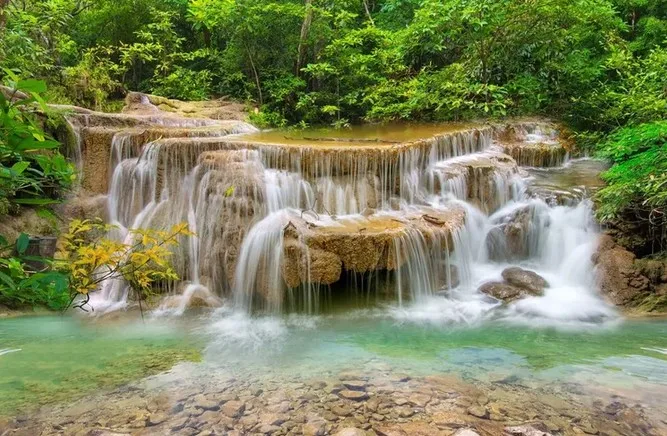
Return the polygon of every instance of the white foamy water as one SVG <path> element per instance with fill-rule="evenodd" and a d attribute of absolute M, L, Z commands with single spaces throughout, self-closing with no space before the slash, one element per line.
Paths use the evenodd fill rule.
<path fill-rule="evenodd" d="M 164 228 L 185 220 L 198 236 L 185 240 L 174 257 L 175 266 L 186 284 L 167 284 L 168 297 L 157 313 L 181 315 L 193 301 L 228 301 L 245 314 L 260 308 L 266 313 L 278 314 L 296 305 L 315 314 L 325 299 L 337 296 L 330 286 L 311 282 L 311 250 L 305 240 L 304 266 L 285 265 L 284 232 L 301 221 L 311 228 L 364 228 L 371 225 L 369 217 L 407 223 L 407 218 L 434 212 L 448 213 L 462 207 L 465 211 L 464 227 L 426 233 L 411 224 L 392 238 L 391 257 L 400 267 L 379 273 L 384 295 L 394 295 L 386 314 L 401 322 L 474 324 L 492 317 L 536 325 L 596 323 L 615 318 L 615 313 L 596 293 L 592 260 L 598 235 L 590 201 L 585 200 L 570 206 L 554 206 L 527 194 L 525 173 L 493 140 L 492 129 L 473 129 L 437 137 L 417 146 L 407 147 L 392 155 L 381 153 L 372 159 L 350 148 L 322 154 L 315 149 L 282 148 L 264 145 L 250 151 L 214 138 L 163 139 L 138 147 L 132 134 L 119 134 L 113 139 L 111 160 L 113 168 L 109 204 L 112 221 L 120 227 L 114 238 L 127 238 L 127 229 L 141 227 Z M 541 296 L 530 296 L 506 305 L 477 291 L 485 282 L 502 280 L 501 273 L 508 266 L 520 266 L 542 275 L 550 285 Z M 128 291 L 121 281 L 107 282 L 92 300 L 98 311 L 118 310 L 128 303 Z M 558 144 L 553 130 L 522 126 L 525 143 Z M 282 281 L 285 267 L 305 268 L 305 282 L 292 290 Z M 362 274 L 348 286 L 361 286 L 372 278 Z M 362 287 L 360 293 L 372 291 Z"/>

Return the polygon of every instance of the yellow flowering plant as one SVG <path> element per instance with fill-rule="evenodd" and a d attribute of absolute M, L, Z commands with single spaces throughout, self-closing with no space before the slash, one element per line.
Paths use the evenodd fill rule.
<path fill-rule="evenodd" d="M 84 298 L 74 306 L 84 310 L 90 299 L 90 293 L 98 289 L 99 285 L 106 280 L 124 279 L 140 301 L 151 295 L 155 283 L 161 281 L 178 280 L 178 276 L 170 262 L 173 249 L 179 245 L 179 239 L 184 236 L 193 236 L 186 223 L 177 224 L 168 230 L 142 229 L 131 229 L 125 242 L 104 237 L 114 226 L 97 221 L 85 220 L 75 220 L 70 223 L 68 233 L 63 235 L 57 263 L 69 275 L 72 303 L 79 295 Z"/>

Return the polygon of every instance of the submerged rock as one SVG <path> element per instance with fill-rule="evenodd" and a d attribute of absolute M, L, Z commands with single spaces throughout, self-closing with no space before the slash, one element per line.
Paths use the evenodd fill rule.
<path fill-rule="evenodd" d="M 356 401 L 361 401 L 366 400 L 370 397 L 369 396 L 365 391 L 347 390 L 341 390 L 338 395 L 342 398 L 349 400 Z"/>
<path fill-rule="evenodd" d="M 518 267 L 511 267 L 504 270 L 502 274 L 503 279 L 510 285 L 524 290 L 533 295 L 542 295 L 544 288 L 549 287 L 548 282 L 542 277 L 535 272 Z"/>
<path fill-rule="evenodd" d="M 351 427 L 347 427 L 335 433 L 334 436 L 365 436 L 367 435 L 366 431 L 362 430 L 358 428 Z"/>
<path fill-rule="evenodd" d="M 551 435 L 545 425 L 541 423 L 537 423 L 535 424 L 528 424 L 519 426 L 505 427 L 504 431 L 507 435 L 516 436 L 551 436 Z"/>
<path fill-rule="evenodd" d="M 454 436 L 481 436 L 477 432 L 472 429 L 466 428 L 465 429 L 461 429 L 457 430 L 454 434 Z"/>

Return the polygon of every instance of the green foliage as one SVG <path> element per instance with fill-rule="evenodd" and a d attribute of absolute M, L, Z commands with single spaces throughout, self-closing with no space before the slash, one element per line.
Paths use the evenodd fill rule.
<path fill-rule="evenodd" d="M 51 99 L 104 109 L 109 99 L 119 100 L 127 90 L 146 91 L 184 100 L 226 96 L 247 102 L 253 109 L 250 119 L 260 127 L 325 124 L 340 126 L 367 121 L 380 122 L 399 119 L 448 120 L 529 115 L 546 115 L 564 120 L 577 131 L 576 138 L 590 150 L 614 131 L 603 152 L 617 164 L 607 175 L 611 187 L 601 193 L 603 219 L 625 214 L 628 208 L 650 208 L 660 200 L 662 155 L 653 146 L 643 149 L 632 135 L 648 128 L 636 126 L 664 120 L 667 113 L 667 3 L 663 0 L 378 0 L 374 1 L 274 0 L 36 0 L 29 2 L 10 2 L 4 25 L 0 23 L 0 57 L 7 68 L 24 76 L 45 79 L 52 83 Z M 25 170 L 22 163 L 10 170 L 17 181 L 41 165 L 36 160 Z M 639 188 L 630 175 L 635 169 L 642 184 Z"/>
<path fill-rule="evenodd" d="M 598 199 L 601 203 L 597 214 L 603 222 L 617 219 L 630 210 L 640 217 L 644 212 L 646 217 L 651 216 L 656 224 L 663 221 L 667 212 L 667 120 L 618 129 L 601 148 L 600 154 L 616 163 L 603 176 L 608 185 L 598 193 Z"/>
<path fill-rule="evenodd" d="M 163 96 L 184 100 L 204 100 L 208 98 L 210 94 L 211 82 L 211 74 L 208 70 L 199 71 L 195 71 L 178 66 L 170 74 L 164 77 L 159 77 L 154 80 L 154 85 L 152 88 L 152 93 Z"/>
<path fill-rule="evenodd" d="M 41 306 L 56 310 L 64 309 L 69 304 L 69 282 L 66 274 L 51 269 L 52 261 L 38 256 L 30 256 L 26 254 L 29 243 L 29 237 L 25 233 L 20 235 L 14 245 L 7 244 L 6 240 L 0 235 L 0 304 L 15 308 Z M 29 267 L 27 262 L 36 262 L 45 266 L 42 271 L 35 271 Z"/>
<path fill-rule="evenodd" d="M 665 49 L 667 38 L 667 7 L 660 0 L 537 0 L 529 2 L 510 2 L 498 0 L 380 0 L 373 2 L 304 0 L 102 0 L 88 3 L 75 0 L 36 0 L 21 7 L 11 1 L 5 29 L 0 28 L 0 53 L 9 68 L 53 81 L 55 99 L 102 108 L 106 99 L 119 97 L 127 90 L 147 91 L 179 99 L 201 99 L 221 95 L 239 98 L 261 109 L 258 121 L 273 124 L 347 124 L 366 120 L 381 121 L 402 118 L 445 120 L 491 116 L 548 114 L 561 117 L 580 128 L 610 131 L 625 124 L 647 122 L 665 115 Z"/>
<path fill-rule="evenodd" d="M 72 183 L 75 178 L 74 168 L 59 151 L 60 144 L 47 136 L 36 121 L 35 110 L 48 110 L 39 94 L 46 91 L 46 83 L 36 80 L 20 80 L 12 73 L 8 71 L 7 96 L 0 91 L 0 199 L 5 199 L 11 204 L 38 205 L 47 205 L 57 202 Z"/>
<path fill-rule="evenodd" d="M 111 95 L 121 87 L 120 82 L 115 79 L 124 69 L 110 60 L 108 56 L 114 52 L 110 49 L 101 47 L 86 50 L 82 55 L 81 59 L 75 66 L 64 68 L 62 82 L 69 97 L 80 104 L 100 110 Z"/>

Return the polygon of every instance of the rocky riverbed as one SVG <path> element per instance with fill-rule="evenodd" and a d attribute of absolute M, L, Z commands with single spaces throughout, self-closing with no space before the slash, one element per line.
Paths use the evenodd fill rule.
<path fill-rule="evenodd" d="M 456 326 L 429 327 L 416 321 L 424 315 L 413 311 L 407 323 L 399 314 L 326 315 L 325 317 L 247 318 L 233 313 L 179 318 L 177 328 L 173 321 L 148 317 L 142 327 L 125 318 L 73 325 L 78 330 L 60 328 L 61 334 L 50 333 L 48 347 L 29 332 L 19 333 L 20 320 L 5 320 L 0 332 L 14 325 L 15 341 L 9 354 L 0 353 L 0 369 L 4 376 L 0 392 L 5 400 L 40 386 L 38 375 L 45 372 L 65 383 L 60 390 L 88 386 L 85 395 L 60 396 L 58 402 L 44 405 L 39 409 L 24 403 L 18 411 L 2 418 L 0 413 L 0 435 L 663 435 L 667 431 L 667 415 L 662 407 L 667 400 L 664 358 L 666 321 L 628 321 L 625 326 L 603 328 L 582 324 L 576 331 L 515 327 L 500 322 L 457 328 Z M 145 353 L 160 338 L 166 345 L 177 350 L 186 344 L 204 344 L 200 362 L 177 363 L 172 369 L 137 381 L 113 385 L 104 382 L 135 362 L 121 350 L 142 344 Z M 97 339 L 89 355 L 78 352 L 75 358 L 88 363 L 73 367 L 56 350 L 86 347 L 86 332 L 100 337 L 100 327 L 108 334 Z M 105 366 L 95 370 L 100 384 L 96 390 L 85 366 Z M 39 317 L 31 319 L 34 324 L 42 320 L 53 332 L 59 325 Z M 189 334 L 167 345 L 167 336 Z M 77 330 L 81 337 L 68 346 L 69 337 Z M 162 357 L 167 349 L 154 349 Z"/>
<path fill-rule="evenodd" d="M 177 375 L 179 370 L 133 384 L 111 392 L 86 398 L 66 407 L 48 408 L 35 414 L 0 423 L 1 434 L 22 435 L 157 435 L 168 434 L 191 435 L 330 435 L 346 436 L 377 435 L 395 436 L 404 435 L 517 435 L 532 436 L 553 434 L 628 435 L 658 435 L 667 430 L 666 423 L 649 416 L 642 406 L 626 403 L 621 400 L 597 401 L 585 405 L 576 395 L 551 387 L 535 388 L 523 385 L 500 373 L 492 375 L 488 383 L 470 383 L 452 375 L 411 376 L 397 372 L 382 362 L 371 360 L 361 364 L 359 368 L 315 378 L 292 377 L 280 379 L 261 376 L 248 378 L 219 374 L 186 382 Z"/>

